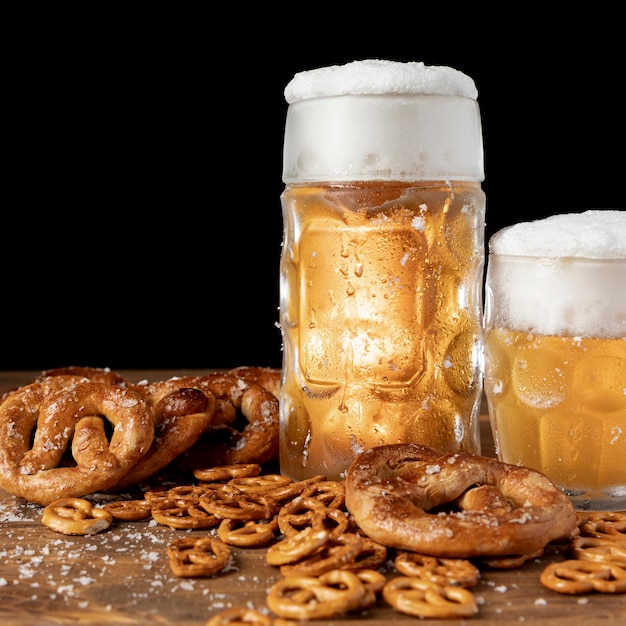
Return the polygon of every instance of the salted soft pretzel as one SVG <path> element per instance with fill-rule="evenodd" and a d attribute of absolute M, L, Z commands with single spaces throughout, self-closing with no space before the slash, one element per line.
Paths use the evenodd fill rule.
<path fill-rule="evenodd" d="M 358 455 L 348 469 L 345 485 L 347 507 L 357 523 L 367 535 L 386 546 L 433 556 L 467 558 L 485 556 L 500 556 L 532 553 L 554 540 L 567 538 L 577 527 L 576 513 L 569 499 L 543 474 L 524 467 L 506 464 L 495 459 L 466 453 L 442 454 L 430 448 L 414 444 L 393 444 L 375 447 Z M 475 498 L 466 495 L 468 491 L 484 485 L 497 488 L 501 492 L 502 498 L 495 498 L 490 488 L 485 494 Z M 485 502 L 486 508 L 471 508 Z"/>
<path fill-rule="evenodd" d="M 85 382 L 79 377 L 74 377 L 78 382 L 70 381 L 64 376 L 54 376 L 44 381 L 30 384 L 15 391 L 0 406 L 0 486 L 11 494 L 45 506 L 60 498 L 78 497 L 109 488 L 134 466 L 150 447 L 154 434 L 154 423 L 151 409 L 144 397 L 132 390 L 105 383 Z"/>
<path fill-rule="evenodd" d="M 229 371 L 228 373 L 260 385 L 278 398 L 280 393 L 281 377 L 282 369 L 266 367 L 240 366 Z"/>
<path fill-rule="evenodd" d="M 70 366 L 45 370 L 35 378 L 33 382 L 41 382 L 57 376 L 79 376 L 86 379 L 91 382 L 98 382 L 117 385 L 123 387 L 128 387 L 132 386 L 130 382 L 121 375 L 108 368 L 101 368 L 82 366 Z"/>
<path fill-rule="evenodd" d="M 164 401 L 167 396 L 182 389 L 195 389 L 205 394 L 211 401 L 215 400 L 214 414 L 211 420 L 212 426 L 223 425 L 231 425 L 237 417 L 237 410 L 227 395 L 217 395 L 211 384 L 211 380 L 222 375 L 208 373 L 207 375 L 172 377 L 165 380 L 146 383 L 139 383 L 134 388 L 147 398 L 151 406 L 155 407 Z"/>
<path fill-rule="evenodd" d="M 181 387 L 161 397 L 156 403 L 153 409 L 155 424 L 154 438 L 149 450 L 115 485 L 115 491 L 119 491 L 145 480 L 168 465 L 182 453 L 191 447 L 212 422 L 216 406 L 216 398 L 209 390 Z"/>
<path fill-rule="evenodd" d="M 216 418 L 199 440 L 183 455 L 188 466 L 194 469 L 213 466 L 251 463 L 262 464 L 276 458 L 278 453 L 279 421 L 278 399 L 270 392 L 260 385 L 240 377 L 228 374 L 210 374 L 202 377 L 218 400 L 218 411 L 227 414 L 234 413 L 234 418 L 228 423 L 221 417 Z"/>

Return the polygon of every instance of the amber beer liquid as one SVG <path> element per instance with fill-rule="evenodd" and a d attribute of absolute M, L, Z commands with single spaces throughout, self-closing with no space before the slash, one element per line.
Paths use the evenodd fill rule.
<path fill-rule="evenodd" d="M 570 496 L 578 510 L 626 510 L 626 211 L 591 211 L 580 214 L 565 215 L 511 227 L 492 237 L 486 285 L 485 334 L 485 388 L 499 459 L 511 463 L 523 465 L 542 471 Z"/>
<path fill-rule="evenodd" d="M 482 153 L 479 117 L 474 97 L 450 95 L 450 83 L 460 79 L 465 90 L 467 77 L 417 64 L 400 64 L 371 61 L 298 74 L 286 91 L 290 103 L 286 125 L 283 206 L 284 236 L 280 270 L 280 314 L 284 356 L 281 392 L 280 471 L 298 480 L 320 474 L 340 480 L 357 453 L 383 443 L 417 442 L 442 450 L 480 452 L 478 415 L 482 385 L 482 292 L 485 198 L 482 189 Z M 415 78 L 420 88 L 433 79 L 429 89 L 444 94 L 378 93 L 391 88 L 397 76 Z"/>
<path fill-rule="evenodd" d="M 494 328 L 487 333 L 485 341 L 490 363 L 487 387 L 492 389 L 493 407 L 500 456 L 508 462 L 529 466 L 541 471 L 574 497 L 581 493 L 594 494 L 603 499 L 603 494 L 626 486 L 626 339 L 574 336 L 548 336 L 525 332 Z"/>
<path fill-rule="evenodd" d="M 283 195 L 288 214 L 302 216 L 289 220 L 284 248 L 292 251 L 282 259 L 281 275 L 288 298 L 283 303 L 283 318 L 290 321 L 284 332 L 285 353 L 289 356 L 281 394 L 285 418 L 281 435 L 281 470 L 292 476 L 323 474 L 339 477 L 358 452 L 383 443 L 417 441 L 445 451 L 462 450 L 478 452 L 477 408 L 481 392 L 479 291 L 482 263 L 479 247 L 484 201 L 483 193 L 476 183 L 460 183 L 451 187 L 439 183 L 374 185 L 366 183 L 355 186 L 292 187 Z M 460 298 L 459 285 L 470 285 Z"/>

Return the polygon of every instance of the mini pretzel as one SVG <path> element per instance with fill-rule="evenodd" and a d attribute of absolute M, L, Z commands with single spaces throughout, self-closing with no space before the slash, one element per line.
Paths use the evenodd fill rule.
<path fill-rule="evenodd" d="M 284 502 L 289 501 L 302 494 L 303 491 L 315 483 L 326 480 L 324 475 L 315 475 L 315 476 L 297 481 L 291 481 L 283 485 L 276 487 L 266 495 L 279 502 Z"/>
<path fill-rule="evenodd" d="M 277 566 L 295 562 L 310 555 L 327 542 L 330 534 L 328 530 L 309 527 L 284 539 L 269 547 L 266 554 L 266 560 L 269 565 Z"/>
<path fill-rule="evenodd" d="M 226 609 L 210 618 L 204 626 L 274 626 L 274 621 L 271 617 L 260 612 L 254 609 L 233 607 L 235 608 Z"/>
<path fill-rule="evenodd" d="M 182 577 L 203 577 L 210 576 L 224 569 L 230 560 L 231 552 L 230 547 L 218 539 L 207 537 L 194 538 L 187 537 L 173 541 L 168 545 L 167 550 L 171 568 L 175 575 Z"/>
<path fill-rule="evenodd" d="M 605 563 L 577 559 L 553 563 L 547 566 L 541 573 L 540 580 L 543 585 L 550 589 L 561 593 L 575 595 L 596 591 L 602 593 L 626 593 L 626 570 L 616 565 Z"/>
<path fill-rule="evenodd" d="M 430 448 L 414 444 L 391 444 L 372 448 L 359 454 L 348 469 L 345 485 L 347 507 L 364 533 L 385 546 L 441 557 L 465 558 L 532 553 L 554 540 L 568 537 L 577 525 L 576 515 L 570 499 L 541 473 L 524 467 L 506 464 L 491 458 L 464 453 L 442 454 Z M 501 507 L 495 513 L 489 510 L 455 509 L 455 504 L 464 493 L 480 485 L 489 485 L 497 488 L 511 508 Z"/>
<path fill-rule="evenodd" d="M 308 620 L 329 618 L 340 616 L 359 607 L 367 592 L 364 585 L 355 573 L 343 570 L 333 570 L 319 577 L 312 576 L 288 576 L 276 582 L 271 588 L 267 597 L 267 604 L 271 611 L 280 617 L 298 620 Z"/>
<path fill-rule="evenodd" d="M 193 470 L 193 474 L 196 479 L 200 481 L 207 482 L 227 481 L 234 478 L 257 476 L 261 471 L 261 465 L 254 463 L 242 463 L 238 464 L 205 468 L 197 468 Z"/>
<path fill-rule="evenodd" d="M 612 563 L 621 567 L 626 567 L 626 542 L 621 542 L 593 537 L 579 536 L 571 540 L 569 546 L 569 551 L 575 559 L 594 561 L 604 563 Z"/>
<path fill-rule="evenodd" d="M 159 524 L 168 526 L 177 529 L 202 529 L 214 527 L 220 523 L 220 519 L 205 510 L 192 501 L 184 500 L 165 500 L 153 503 L 151 509 L 152 518 Z"/>
<path fill-rule="evenodd" d="M 320 530 L 325 529 L 330 530 L 331 538 L 335 538 L 347 531 L 349 526 L 349 520 L 345 512 L 341 509 L 329 508 L 322 502 L 313 498 L 307 498 L 298 496 L 282 506 L 278 512 L 278 522 L 281 532 L 286 536 L 290 536 L 310 526 Z"/>
<path fill-rule="evenodd" d="M 154 432 L 152 413 L 144 397 L 130 389 L 104 383 L 79 382 L 68 385 L 63 383 L 65 376 L 54 376 L 44 381 L 28 385 L 11 394 L 0 406 L 0 485 L 10 493 L 44 506 L 62 497 L 78 497 L 110 488 L 141 459 L 152 443 Z M 65 459 L 71 450 L 72 459 Z M 109 435 L 109 422 L 113 429 Z"/>
<path fill-rule="evenodd" d="M 406 614 L 418 617 L 449 618 L 468 617 L 474 615 L 479 611 L 473 594 L 463 587 L 449 586 L 442 586 L 430 581 L 419 578 L 409 577 L 397 577 L 388 582 L 383 589 L 382 593 L 385 601 L 395 609 Z"/>
<path fill-rule="evenodd" d="M 366 568 L 364 569 L 352 570 L 362 582 L 366 588 L 377 594 L 382 591 L 387 581 L 386 576 L 377 570 Z"/>
<path fill-rule="evenodd" d="M 317 481 L 306 487 L 302 492 L 301 496 L 305 498 L 313 498 L 321 502 L 326 506 L 330 508 L 336 508 L 340 509 L 344 507 L 345 503 L 345 487 L 343 482 L 326 480 L 321 481 Z"/>
<path fill-rule="evenodd" d="M 480 577 L 480 571 L 469 560 L 463 559 L 441 558 L 418 554 L 413 552 L 399 551 L 393 563 L 397 570 L 405 576 L 428 580 L 442 586 L 458 586 L 470 588 L 476 585 Z"/>
<path fill-rule="evenodd" d="M 285 564 L 280 566 L 280 573 L 284 576 L 319 576 L 334 569 L 344 569 L 344 566 L 354 561 L 362 548 L 362 537 L 352 533 L 345 533 L 337 537 L 331 538 L 313 553 L 295 562 Z"/>
<path fill-rule="evenodd" d="M 260 476 L 248 477 L 240 477 L 231 479 L 227 484 L 234 487 L 247 494 L 251 494 L 266 495 L 278 488 L 292 483 L 293 479 L 280 474 L 265 474 Z"/>
<path fill-rule="evenodd" d="M 113 521 L 112 515 L 104 509 L 93 507 L 89 501 L 78 498 L 63 498 L 53 502 L 45 507 L 42 514 L 42 523 L 56 532 L 68 535 L 88 535 L 95 534 L 110 527 Z"/>
<path fill-rule="evenodd" d="M 230 519 L 223 519 L 218 526 L 218 536 L 224 543 L 240 547 L 260 547 L 269 544 L 275 537 L 275 533 L 277 529 L 277 523 L 275 518 L 267 522 L 254 520 L 245 521 Z"/>
<path fill-rule="evenodd" d="M 261 495 L 242 493 L 235 489 L 226 487 L 221 490 L 216 490 L 211 493 L 202 494 L 199 499 L 199 503 L 202 508 L 219 519 L 256 520 L 265 520 L 271 518 L 275 514 L 277 506 L 276 502 Z"/>
<path fill-rule="evenodd" d="M 360 536 L 361 542 L 361 547 L 355 556 L 353 560 L 342 565 L 341 569 L 348 569 L 353 571 L 362 570 L 375 570 L 383 566 L 387 559 L 388 549 L 383 545 L 366 536 Z"/>
<path fill-rule="evenodd" d="M 590 514 L 580 527 L 581 533 L 586 536 L 615 541 L 626 541 L 626 512 L 596 512 Z"/>
<path fill-rule="evenodd" d="M 150 502 L 144 499 L 134 499 L 132 500 L 120 500 L 107 503 L 102 508 L 110 513 L 114 519 L 125 521 L 139 521 L 151 518 L 151 506 Z"/>

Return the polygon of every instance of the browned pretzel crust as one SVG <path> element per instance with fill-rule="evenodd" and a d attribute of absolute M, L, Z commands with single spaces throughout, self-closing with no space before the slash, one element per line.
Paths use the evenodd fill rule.
<path fill-rule="evenodd" d="M 347 507 L 363 531 L 370 537 L 386 546 L 433 556 L 463 558 L 527 554 L 538 550 L 553 540 L 568 538 L 577 526 L 577 518 L 570 500 L 543 474 L 527 468 L 506 464 L 490 458 L 464 453 L 442 454 L 430 448 L 413 444 L 393 444 L 373 448 L 362 453 L 355 459 L 348 471 L 345 486 Z M 510 506 L 504 506 L 501 498 L 496 509 L 462 509 L 458 501 L 467 491 L 483 485 L 496 487 Z M 493 494 L 486 500 L 494 502 Z M 469 500 L 483 501 L 483 497 Z"/>
<path fill-rule="evenodd" d="M 153 440 L 154 428 L 152 413 L 143 396 L 129 389 L 105 383 L 79 382 L 69 384 L 65 376 L 54 376 L 48 380 L 28 385 L 12 393 L 0 406 L 0 485 L 11 494 L 45 506 L 58 499 L 78 497 L 112 487 L 148 450 Z"/>
<path fill-rule="evenodd" d="M 139 461 L 115 486 L 115 491 L 120 491 L 147 479 L 165 467 L 193 445 L 212 422 L 216 406 L 216 398 L 209 390 L 181 387 L 160 398 L 153 407 L 155 425 L 154 438 L 150 449 Z"/>
<path fill-rule="evenodd" d="M 242 464 L 262 464 L 278 458 L 279 414 L 278 400 L 275 396 L 260 385 L 237 376 L 226 374 L 210 374 L 202 378 L 218 401 L 217 417 L 198 440 L 182 457 L 182 460 L 191 470 L 213 466 Z M 223 416 L 233 413 L 233 419 L 227 423 Z"/>

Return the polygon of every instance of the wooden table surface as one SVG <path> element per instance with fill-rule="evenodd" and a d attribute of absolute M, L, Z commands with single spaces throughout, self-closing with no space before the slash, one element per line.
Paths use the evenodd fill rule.
<path fill-rule="evenodd" d="M 265 549 L 233 548 L 233 559 L 226 571 L 207 579 L 183 579 L 172 574 L 166 554 L 167 543 L 188 533 L 205 535 L 207 531 L 182 531 L 148 522 L 115 523 L 109 530 L 90 536 L 66 536 L 47 529 L 41 522 L 42 507 L 19 500 L 0 490 L 0 624 L 37 626 L 67 624 L 118 624 L 123 625 L 168 624 L 179 626 L 204 626 L 209 617 L 226 608 L 250 606 L 266 610 L 266 591 L 280 576 L 277 569 L 265 564 Z M 436 624 L 481 624 L 532 623 L 554 625 L 577 623 L 626 623 L 626 594 L 591 594 L 571 596 L 556 593 L 542 586 L 538 577 L 549 562 L 566 559 L 562 547 L 548 546 L 547 554 L 514 570 L 482 570 L 479 584 L 472 589 L 479 603 L 479 615 L 466 619 L 433 619 Z M 423 620 L 401 614 L 380 601 L 373 608 L 348 618 L 310 622 L 321 626 L 351 624 L 414 626 Z M 162 380 L 170 376 L 203 373 L 196 370 L 119 371 L 130 380 Z M 37 372 L 0 372 L 0 392 L 29 383 Z M 484 414 L 480 420 L 484 455 L 495 455 L 488 420 Z M 396 574 L 390 563 L 384 570 L 388 578 Z"/>

